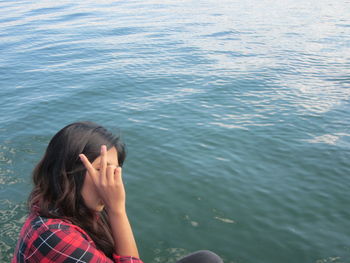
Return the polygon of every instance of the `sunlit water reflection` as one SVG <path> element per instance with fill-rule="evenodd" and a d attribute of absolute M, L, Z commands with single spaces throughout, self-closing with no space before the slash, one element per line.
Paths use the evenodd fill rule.
<path fill-rule="evenodd" d="M 98 1 L 81 2 L 63 1 L 0 1 L 0 99 L 0 261 L 8 263 L 26 213 L 25 201 L 30 190 L 30 173 L 54 133 L 68 123 L 86 119 L 98 122 L 121 134 L 128 147 L 128 156 L 124 171 L 128 198 L 128 208 L 143 260 L 147 262 L 174 262 L 181 256 L 197 249 L 212 249 L 224 258 L 225 262 L 294 262 L 337 263 L 350 261 L 349 162 L 350 139 L 349 98 L 350 4 L 346 1 L 218 1 Z"/>

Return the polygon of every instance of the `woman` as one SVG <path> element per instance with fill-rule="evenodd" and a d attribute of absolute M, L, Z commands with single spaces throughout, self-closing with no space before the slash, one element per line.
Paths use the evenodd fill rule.
<path fill-rule="evenodd" d="M 125 191 L 122 179 L 122 166 L 126 156 L 124 144 L 115 136 L 102 127 L 92 122 L 79 122 L 68 125 L 58 132 L 51 140 L 42 159 L 37 165 L 33 172 L 34 187 L 29 197 L 29 202 L 30 213 L 23 226 L 15 251 L 12 263 L 23 262 L 109 262 L 142 263 L 128 218 L 125 206 Z M 182 262 L 221 262 L 220 258 L 210 251 L 201 251 L 192 254 L 180 260 Z"/>

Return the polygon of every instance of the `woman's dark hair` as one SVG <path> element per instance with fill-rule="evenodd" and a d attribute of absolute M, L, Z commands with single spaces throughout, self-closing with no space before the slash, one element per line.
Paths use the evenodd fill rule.
<path fill-rule="evenodd" d="M 104 128 L 92 122 L 77 122 L 69 125 L 60 130 L 51 140 L 42 159 L 39 162 L 33 171 L 33 177 L 34 187 L 29 197 L 28 202 L 30 209 L 35 209 L 42 216 L 52 218 L 60 218 L 68 220 L 84 229 L 96 243 L 97 248 L 103 251 L 107 256 L 111 257 L 114 250 L 114 242 L 111 234 L 110 227 L 105 210 L 100 213 L 99 217 L 85 205 L 81 192 L 85 177 L 86 170 L 78 155 L 82 153 L 92 162 L 100 155 L 100 149 L 101 145 L 106 145 L 108 149 L 115 147 L 118 154 L 118 164 L 122 166 L 126 156 L 125 146 L 118 137 L 109 132 Z"/>

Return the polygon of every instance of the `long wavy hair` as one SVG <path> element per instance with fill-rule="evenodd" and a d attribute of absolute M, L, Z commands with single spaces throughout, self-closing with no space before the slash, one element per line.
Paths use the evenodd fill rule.
<path fill-rule="evenodd" d="M 101 126 L 91 122 L 77 122 L 69 125 L 60 130 L 51 140 L 43 157 L 35 167 L 32 174 L 34 186 L 32 191 L 28 199 L 28 205 L 31 210 L 35 209 L 42 217 L 57 218 L 68 220 L 86 231 L 96 244 L 97 248 L 103 251 L 107 256 L 112 258 L 112 254 L 114 250 L 114 243 L 106 211 L 104 209 L 97 217 L 96 212 L 90 210 L 85 204 L 81 192 L 86 173 L 86 169 L 80 160 L 79 154 L 84 153 L 91 163 L 100 155 L 100 149 L 101 145 L 106 145 L 108 149 L 115 147 L 117 151 L 119 165 L 122 166 L 126 157 L 125 145 L 121 141 L 119 137 L 114 135 Z"/>

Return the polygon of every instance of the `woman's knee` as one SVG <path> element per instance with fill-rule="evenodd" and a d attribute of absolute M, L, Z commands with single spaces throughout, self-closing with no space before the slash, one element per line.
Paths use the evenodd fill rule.
<path fill-rule="evenodd" d="M 178 261 L 178 263 L 223 263 L 223 261 L 218 255 L 211 251 L 207 250 L 202 250 L 195 252 L 188 255 Z"/>

